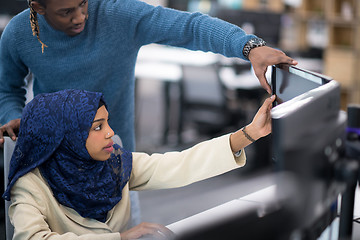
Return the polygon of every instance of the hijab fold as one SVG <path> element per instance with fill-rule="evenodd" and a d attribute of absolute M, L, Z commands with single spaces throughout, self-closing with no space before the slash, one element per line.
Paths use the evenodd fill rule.
<path fill-rule="evenodd" d="M 122 191 L 130 177 L 132 166 L 132 154 L 115 143 L 113 152 L 107 161 L 97 161 L 91 158 L 86 148 L 86 141 L 100 101 L 104 99 L 101 93 L 91 92 L 80 90 L 65 90 L 54 93 L 42 94 L 35 97 L 24 109 L 20 125 L 19 135 L 10 164 L 9 183 L 3 196 L 5 200 L 10 200 L 10 190 L 19 178 L 38 167 L 42 175 L 46 180 L 58 202 L 63 205 L 75 209 L 82 217 L 96 219 L 102 222 L 106 221 L 108 211 L 112 209 L 122 198 Z"/>

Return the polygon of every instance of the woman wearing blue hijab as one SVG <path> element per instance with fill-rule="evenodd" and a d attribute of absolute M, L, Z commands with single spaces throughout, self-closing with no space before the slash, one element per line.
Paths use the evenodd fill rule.
<path fill-rule="evenodd" d="M 274 97 L 268 98 L 249 125 L 237 132 L 204 142 L 184 151 L 150 155 L 143 153 L 130 153 L 113 142 L 111 137 L 115 134 L 108 123 L 109 116 L 102 94 L 80 90 L 65 90 L 54 93 L 37 95 L 24 109 L 18 138 L 10 165 L 9 184 L 3 196 L 7 200 L 13 201 L 8 211 L 14 228 L 14 239 L 136 239 L 146 235 L 164 236 L 168 237 L 172 235 L 171 231 L 159 224 L 143 223 L 128 230 L 127 225 L 130 215 L 129 190 L 137 190 L 173 188 L 179 187 L 235 169 L 245 164 L 245 154 L 242 149 L 257 139 L 270 133 L 271 127 L 269 113 Z"/>

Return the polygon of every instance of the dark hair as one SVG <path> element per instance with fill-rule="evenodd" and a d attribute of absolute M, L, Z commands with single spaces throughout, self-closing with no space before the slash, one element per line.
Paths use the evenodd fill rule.
<path fill-rule="evenodd" d="M 30 21 L 33 34 L 33 36 L 36 36 L 41 45 L 42 49 L 42 53 L 44 52 L 44 48 L 47 47 L 40 39 L 39 34 L 40 34 L 40 30 L 38 24 L 37 12 L 34 10 L 31 3 L 35 1 L 42 5 L 42 6 L 46 7 L 45 2 L 45 0 L 28 0 L 28 4 L 30 9 Z"/>

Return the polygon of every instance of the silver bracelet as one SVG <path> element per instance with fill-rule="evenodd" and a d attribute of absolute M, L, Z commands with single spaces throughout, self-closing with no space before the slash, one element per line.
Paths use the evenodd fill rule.
<path fill-rule="evenodd" d="M 241 148 L 240 150 L 235 153 L 234 154 L 235 157 L 237 158 L 241 156 L 242 150 Z"/>
<path fill-rule="evenodd" d="M 243 127 L 242 131 L 247 139 L 251 141 L 252 143 L 256 141 L 256 140 L 251 137 L 246 131 L 245 128 L 247 127 Z"/>

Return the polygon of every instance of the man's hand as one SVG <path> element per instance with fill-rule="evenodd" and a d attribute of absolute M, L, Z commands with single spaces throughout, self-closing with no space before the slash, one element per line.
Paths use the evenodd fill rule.
<path fill-rule="evenodd" d="M 20 126 L 20 118 L 12 120 L 5 124 L 0 127 L 0 145 L 2 146 L 4 142 L 4 134 L 6 131 L 10 138 L 15 141 L 16 139 L 16 133 L 18 133 Z"/>
<path fill-rule="evenodd" d="M 151 239 L 171 239 L 174 237 L 174 233 L 163 225 L 152 223 L 144 223 L 144 222 L 122 233 L 121 234 L 121 240 L 137 239 L 144 236 L 151 236 Z"/>
<path fill-rule="evenodd" d="M 273 65 L 277 64 L 284 63 L 292 65 L 296 65 L 299 63 L 293 59 L 289 57 L 283 52 L 279 50 L 265 46 L 253 48 L 250 52 L 248 57 L 254 69 L 255 74 L 259 80 L 262 87 L 270 94 L 272 94 L 271 88 L 265 76 L 266 70 L 267 72 L 267 67 Z"/>

